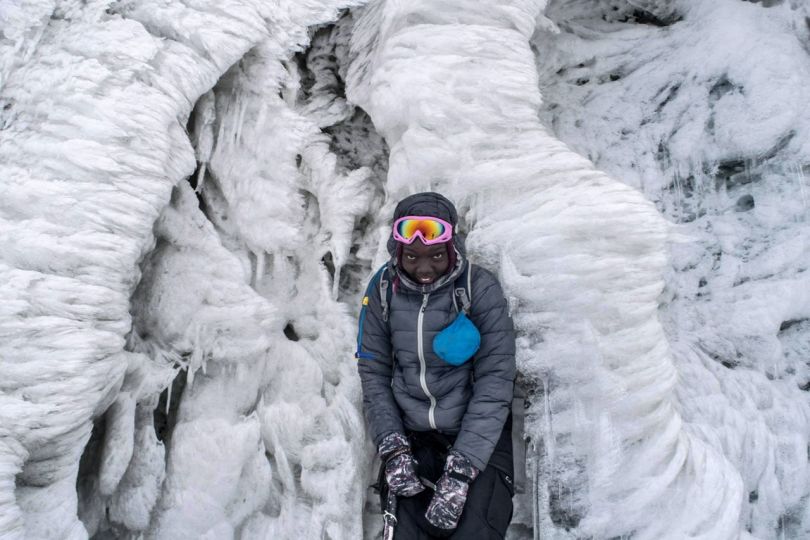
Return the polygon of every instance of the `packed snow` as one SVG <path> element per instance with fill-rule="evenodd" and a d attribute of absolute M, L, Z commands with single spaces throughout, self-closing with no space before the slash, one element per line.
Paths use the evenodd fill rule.
<path fill-rule="evenodd" d="M 140 0 L 0 0 L 0 364 L 0 538 L 376 539 L 382 530 L 372 483 L 375 451 L 365 435 L 353 349 L 361 289 L 383 260 L 390 216 L 398 199 L 416 191 L 437 190 L 457 203 L 471 260 L 496 272 L 505 287 L 518 331 L 519 386 L 526 394 L 526 489 L 517 495 L 509 538 L 804 538 L 810 536 L 810 305 L 808 212 L 810 161 L 810 8 L 803 0 L 508 0 L 492 3 L 463 0 L 306 0 L 199 2 Z"/>

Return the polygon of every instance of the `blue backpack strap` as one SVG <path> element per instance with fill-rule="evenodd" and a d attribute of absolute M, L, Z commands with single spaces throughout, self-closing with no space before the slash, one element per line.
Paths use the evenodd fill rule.
<path fill-rule="evenodd" d="M 382 283 L 385 282 L 387 287 L 388 282 L 384 275 L 387 268 L 387 263 L 375 273 L 368 285 L 363 298 L 361 310 L 359 318 L 357 342 L 357 349 L 355 354 L 355 358 L 362 359 L 374 359 L 375 355 L 362 351 L 362 343 L 364 323 L 367 309 L 371 293 L 375 286 L 380 286 L 381 297 L 381 301 L 383 308 L 383 317 L 387 322 L 388 310 L 388 305 L 391 297 L 387 295 Z"/>

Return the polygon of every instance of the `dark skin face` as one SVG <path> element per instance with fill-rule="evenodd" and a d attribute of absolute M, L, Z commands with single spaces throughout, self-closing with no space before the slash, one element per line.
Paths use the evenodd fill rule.
<path fill-rule="evenodd" d="M 411 245 L 403 245 L 401 261 L 402 268 L 413 280 L 422 285 L 431 284 L 448 271 L 449 263 L 446 244 L 435 244 L 427 246 L 417 237 Z"/>

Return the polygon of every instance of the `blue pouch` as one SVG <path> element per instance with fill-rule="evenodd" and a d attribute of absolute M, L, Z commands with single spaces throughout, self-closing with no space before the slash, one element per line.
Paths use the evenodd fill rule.
<path fill-rule="evenodd" d="M 480 346 L 481 338 L 479 331 L 464 312 L 460 312 L 455 320 L 447 327 L 434 337 L 433 344 L 434 353 L 447 363 L 456 366 L 461 365 L 474 356 Z"/>

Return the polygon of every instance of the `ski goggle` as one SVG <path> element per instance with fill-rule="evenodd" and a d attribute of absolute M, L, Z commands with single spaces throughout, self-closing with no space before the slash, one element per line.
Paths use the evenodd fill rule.
<path fill-rule="evenodd" d="M 395 220 L 393 227 L 393 233 L 394 239 L 401 243 L 408 244 L 412 244 L 418 236 L 425 245 L 429 245 L 447 242 L 452 238 L 453 229 L 451 224 L 439 218 L 428 216 L 406 216 Z"/>

